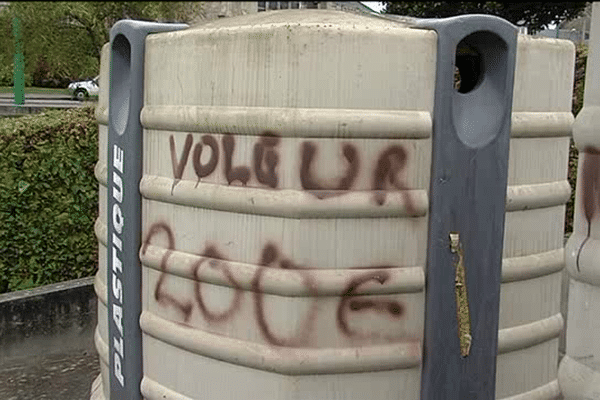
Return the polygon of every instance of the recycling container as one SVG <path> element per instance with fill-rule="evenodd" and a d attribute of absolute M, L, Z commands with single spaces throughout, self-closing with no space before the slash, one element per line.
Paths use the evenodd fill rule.
<path fill-rule="evenodd" d="M 594 2 L 592 6 L 592 21 L 585 79 L 585 89 L 583 107 L 577 116 L 573 128 L 573 139 L 578 150 L 577 183 L 574 210 L 573 232 L 569 238 L 566 247 L 566 266 L 569 276 L 568 313 L 568 323 L 566 331 L 566 353 L 561 361 L 559 371 L 559 382 L 565 399 L 597 399 L 600 395 L 600 349 L 598 338 L 600 334 L 600 217 L 600 136 L 598 130 L 598 122 L 600 99 L 598 90 L 600 66 L 600 3 Z"/>
<path fill-rule="evenodd" d="M 449 242 L 432 243 L 429 239 L 432 176 L 433 142 L 440 32 L 409 21 L 326 10 L 283 10 L 222 19 L 183 30 L 147 35 L 143 55 L 143 100 L 139 121 L 143 127 L 141 180 L 140 262 L 141 396 L 147 399 L 391 399 L 420 399 L 422 379 L 425 329 L 428 248 L 439 246 L 450 251 Z M 488 65 L 487 47 L 476 39 L 457 49 L 447 69 L 455 84 L 444 89 L 454 102 L 455 130 L 470 133 L 472 107 L 491 121 L 505 109 L 511 134 L 505 167 L 505 214 L 500 236 L 501 272 L 498 325 L 495 397 L 507 399 L 555 399 L 560 393 L 557 381 L 558 337 L 564 323 L 560 311 L 561 271 L 564 265 L 563 236 L 565 205 L 570 195 L 567 172 L 572 116 L 570 111 L 575 47 L 568 41 L 517 36 L 514 60 L 514 84 L 505 92 L 486 83 L 491 70 L 472 66 Z M 108 326 L 119 319 L 109 309 L 110 273 L 120 238 L 107 227 L 116 220 L 107 200 L 115 196 L 109 174 L 109 132 L 109 92 L 111 46 L 103 47 L 97 115 L 99 126 L 99 216 L 95 226 L 99 244 L 99 267 L 95 282 L 99 314 L 95 340 L 102 369 L 91 398 L 110 399 L 110 386 L 118 379 L 111 364 L 115 345 Z M 496 90 L 511 102 L 489 106 L 485 90 Z M 467 287 L 475 291 L 477 283 L 467 279 Z M 469 149 L 487 144 L 470 142 Z M 478 105 L 468 101 L 481 95 Z"/>

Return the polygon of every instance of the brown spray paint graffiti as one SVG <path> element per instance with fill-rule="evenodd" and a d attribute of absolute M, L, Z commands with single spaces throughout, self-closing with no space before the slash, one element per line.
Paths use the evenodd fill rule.
<path fill-rule="evenodd" d="M 367 310 L 373 310 L 380 313 L 386 314 L 393 318 L 401 318 L 404 313 L 404 309 L 403 305 L 396 301 L 384 300 L 374 300 L 372 299 L 364 300 L 356 298 L 357 290 L 360 286 L 370 281 L 374 281 L 383 284 L 391 277 L 388 271 L 370 271 L 352 279 L 347 286 L 338 307 L 336 316 L 338 329 L 346 335 L 350 337 L 372 337 L 377 335 L 361 333 L 349 326 L 347 318 L 347 311 L 350 310 L 356 312 Z"/>
<path fill-rule="evenodd" d="M 280 142 L 280 138 L 272 132 L 266 130 L 259 142 L 255 144 L 253 157 L 253 166 L 258 181 L 263 184 L 272 188 L 276 188 L 278 185 L 278 177 L 276 171 L 277 166 L 279 162 L 279 156 L 275 149 Z M 263 163 L 266 164 L 267 169 L 263 170 Z"/>
<path fill-rule="evenodd" d="M 318 296 L 317 285 L 309 270 L 298 265 L 281 255 L 274 244 L 268 242 L 263 249 L 257 270 L 252 280 L 255 316 L 261 334 L 268 343 L 279 346 L 297 346 L 304 343 L 310 332 L 318 311 L 317 300 Z M 192 267 L 192 275 L 195 279 L 195 299 L 201 314 L 207 322 L 218 323 L 227 321 L 239 310 L 242 300 L 243 292 L 224 256 L 212 245 L 207 245 L 200 258 Z M 305 318 L 296 334 L 286 338 L 281 337 L 274 333 L 267 320 L 261 283 L 266 268 L 279 268 L 294 271 L 299 274 L 313 299 Z M 354 298 L 359 287 L 371 281 L 383 284 L 389 279 L 389 266 L 365 266 L 358 269 L 373 269 L 351 279 L 337 307 L 337 325 L 340 332 L 349 338 L 365 338 L 378 336 L 357 331 L 348 324 L 348 313 L 357 314 L 371 311 L 393 319 L 402 318 L 404 314 L 404 306 L 396 301 Z M 300 180 L 303 188 L 319 199 L 346 193 L 352 189 L 360 170 L 360 160 L 357 148 L 349 143 L 342 144 L 342 153 L 348 165 L 345 174 L 336 182 L 323 183 L 313 176 L 311 168 L 317 152 L 317 144 L 306 140 L 301 147 Z M 409 213 L 413 214 L 414 206 L 406 185 L 401 175 L 407 165 L 407 151 L 401 145 L 392 145 L 382 151 L 375 165 L 372 177 L 373 199 L 377 205 L 384 205 L 386 198 L 386 191 L 390 188 L 403 191 L 404 200 Z M 252 168 L 258 182 L 270 188 L 277 188 L 279 182 L 277 171 L 279 156 L 277 149 L 281 139 L 275 133 L 266 131 L 254 146 Z M 225 311 L 217 312 L 209 310 L 202 296 L 202 288 L 199 273 L 202 268 L 212 268 L 221 272 L 234 290 L 234 296 L 229 307 Z M 156 286 L 155 299 L 161 304 L 174 307 L 182 313 L 185 323 L 189 320 L 192 310 L 192 302 L 178 300 L 163 290 L 168 260 L 175 247 L 173 234 L 167 225 L 158 223 L 150 229 L 142 250 L 143 254 L 153 236 L 162 231 L 168 233 L 169 247 L 161 262 L 161 274 Z M 219 148 L 217 140 L 212 135 L 203 135 L 194 148 L 192 162 L 199 181 L 215 172 L 219 162 Z M 222 140 L 224 155 L 224 173 L 228 184 L 238 182 L 245 186 L 251 178 L 252 171 L 249 167 L 232 165 L 235 146 L 234 135 L 224 133 Z M 174 137 L 170 137 L 171 156 L 175 181 L 173 188 L 181 178 L 193 143 L 193 136 L 188 133 L 180 158 L 176 155 Z M 211 148 L 211 158 L 206 164 L 200 163 L 204 144 Z M 402 337 L 386 337 L 389 340 L 398 340 Z"/>
<path fill-rule="evenodd" d="M 392 145 L 382 152 L 378 160 L 373 176 L 373 185 L 372 187 L 375 192 L 374 197 L 375 202 L 379 205 L 385 204 L 386 194 L 384 190 L 388 185 L 398 190 L 402 191 L 407 209 L 410 215 L 414 215 L 415 209 L 412 199 L 408 191 L 409 189 L 402 179 L 399 176 L 404 170 L 407 164 L 408 156 L 406 151 L 402 146 L 396 145 Z"/>
<path fill-rule="evenodd" d="M 595 214 L 600 211 L 600 149 L 589 146 L 584 149 L 583 155 L 582 176 L 581 175 L 583 192 L 582 203 L 584 214 L 589 226 Z"/>
<path fill-rule="evenodd" d="M 592 146 L 586 146 L 582 154 L 583 156 L 583 161 L 581 175 L 581 182 L 582 190 L 581 205 L 583 210 L 583 214 L 587 222 L 587 234 L 579 248 L 576 262 L 577 270 L 580 271 L 580 266 L 579 261 L 582 250 L 591 235 L 591 227 L 592 221 L 596 213 L 600 212 L 600 149 Z"/>
<path fill-rule="evenodd" d="M 195 281 L 195 294 L 197 303 L 205 319 L 210 322 L 222 322 L 227 320 L 232 317 L 239 308 L 241 303 L 242 290 L 239 284 L 235 279 L 228 264 L 226 263 L 225 258 L 213 245 L 209 245 L 204 252 L 201 253 L 201 256 L 205 257 L 196 262 L 192 268 Z M 201 282 L 198 275 L 199 269 L 206 260 L 208 265 L 212 269 L 223 271 L 222 272 L 234 290 L 234 296 L 230 306 L 226 310 L 219 313 L 210 311 L 205 303 L 201 293 Z"/>
<path fill-rule="evenodd" d="M 224 159 L 224 173 L 228 186 L 237 183 L 247 187 L 253 172 L 258 183 L 274 190 L 280 185 L 277 170 L 280 159 L 278 147 L 282 139 L 273 131 L 264 131 L 254 146 L 253 153 L 252 168 L 242 165 L 234 166 L 235 136 L 229 133 L 224 134 L 221 143 Z M 300 155 L 299 177 L 302 188 L 319 199 L 343 195 L 352 190 L 361 168 L 361 163 L 357 147 L 349 143 L 343 143 L 341 148 L 343 157 L 347 165 L 344 175 L 333 182 L 322 182 L 314 176 L 313 165 L 318 149 L 317 144 L 311 141 L 305 141 L 301 144 Z M 402 145 L 390 145 L 381 152 L 373 167 L 371 188 L 373 192 L 373 201 L 380 206 L 384 204 L 388 190 L 401 191 L 409 215 L 415 215 L 415 206 L 410 194 L 410 189 L 402 176 L 408 164 L 408 153 Z M 215 171 L 220 160 L 218 141 L 211 135 L 202 135 L 200 143 L 195 144 L 192 156 L 193 167 L 198 179 L 196 187 L 202 178 L 209 176 Z M 180 158 L 176 155 L 174 136 L 170 136 L 171 157 L 173 168 L 174 188 L 182 177 L 193 142 L 192 134 L 188 134 Z M 211 157 L 205 165 L 200 162 L 204 146 L 211 148 Z"/>
<path fill-rule="evenodd" d="M 174 138 L 172 134 L 169 141 L 170 143 L 170 150 L 174 180 L 174 182 L 171 191 L 172 193 L 174 188 L 181 178 L 183 174 L 186 165 L 188 161 L 190 150 L 193 143 L 193 137 L 191 134 L 187 134 L 181 158 L 178 161 L 177 158 Z"/>
<path fill-rule="evenodd" d="M 314 322 L 319 311 L 318 304 L 319 294 L 316 281 L 309 269 L 296 264 L 282 255 L 275 244 L 267 243 L 262 250 L 257 269 L 251 283 L 251 288 L 257 325 L 261 335 L 268 343 L 276 346 L 293 347 L 305 345 L 314 329 Z M 195 289 L 195 301 L 202 316 L 208 323 L 222 323 L 231 319 L 239 310 L 243 300 L 244 292 L 235 277 L 235 271 L 231 268 L 224 255 L 213 245 L 207 245 L 204 251 L 199 254 L 201 258 L 191 266 Z M 308 291 L 311 302 L 304 318 L 296 332 L 288 337 L 282 337 L 274 332 L 268 321 L 264 301 L 264 293 L 261 282 L 265 273 L 268 268 L 279 268 L 293 271 L 299 274 Z M 389 341 L 404 340 L 402 336 L 385 336 L 374 333 L 364 333 L 351 328 L 348 322 L 348 312 L 355 314 L 374 312 L 388 318 L 397 319 L 404 317 L 404 305 L 397 301 L 375 299 L 371 296 L 365 300 L 358 292 L 361 286 L 371 281 L 377 282 L 383 285 L 390 279 L 390 272 L 385 270 L 393 267 L 388 266 L 359 273 L 350 279 L 344 292 L 339 301 L 336 313 L 336 323 L 340 332 L 350 338 L 360 339 L 381 337 Z M 161 260 L 161 272 L 153 294 L 157 303 L 177 309 L 182 315 L 184 322 L 189 322 L 194 302 L 178 300 L 164 289 L 164 282 L 168 275 L 168 260 L 176 249 L 174 235 L 167 224 L 160 222 L 151 226 L 143 242 L 141 253 L 145 254 L 153 238 L 163 232 L 167 237 L 167 250 Z M 200 268 L 212 268 L 221 272 L 234 290 L 234 295 L 229 306 L 223 311 L 217 312 L 209 310 L 202 296 L 200 273 Z"/>
<path fill-rule="evenodd" d="M 274 244 L 268 243 L 263 249 L 261 257 L 260 265 L 252 281 L 252 285 L 255 307 L 255 314 L 262 336 L 270 343 L 279 346 L 295 347 L 304 344 L 313 326 L 317 310 L 317 297 L 316 284 L 312 276 L 308 273 L 300 269 L 289 260 L 280 258 L 279 252 Z M 296 335 L 288 338 L 282 338 L 274 334 L 267 321 L 263 299 L 263 294 L 261 286 L 261 279 L 266 267 L 276 267 L 278 260 L 280 268 L 295 270 L 299 273 L 313 298 L 312 303 L 307 314 Z"/>
<path fill-rule="evenodd" d="M 278 184 L 277 167 L 280 159 L 276 149 L 281 139 L 274 133 L 266 130 L 255 145 L 253 155 L 253 165 L 254 173 L 258 182 L 270 188 L 276 188 Z M 216 169 L 220 159 L 218 141 L 211 135 L 203 135 L 200 140 L 194 147 L 192 162 L 195 173 L 198 179 L 196 187 L 202 178 L 210 176 Z M 224 162 L 224 174 L 229 185 L 238 182 L 245 187 L 251 178 L 251 168 L 242 165 L 234 166 L 233 161 L 235 149 L 235 140 L 233 134 L 225 133 L 222 138 L 222 143 Z M 177 156 L 174 136 L 172 134 L 169 139 L 170 143 L 171 157 L 174 181 L 173 188 L 177 185 L 182 176 L 189 158 L 191 148 L 193 144 L 193 136 L 188 134 L 180 157 Z M 204 165 L 201 161 L 204 146 L 208 146 L 211 151 L 210 159 Z"/>
<path fill-rule="evenodd" d="M 182 302 L 171 295 L 164 292 L 163 288 L 164 282 L 167 276 L 167 264 L 168 260 L 175 248 L 175 242 L 173 232 L 167 224 L 161 222 L 152 225 L 143 243 L 141 250 L 141 254 L 145 254 L 154 236 L 162 233 L 166 234 L 168 241 L 167 251 L 164 255 L 161 261 L 161 266 L 162 272 L 156 285 L 154 293 L 155 300 L 160 304 L 164 304 L 173 306 L 182 313 L 185 323 L 189 320 L 192 310 L 192 304 L 190 301 Z"/>
<path fill-rule="evenodd" d="M 312 176 L 311 166 L 317 151 L 316 145 L 312 142 L 303 142 L 302 149 L 300 175 L 301 182 L 303 189 L 308 191 L 315 196 L 320 199 L 342 194 L 350 189 L 353 185 L 359 172 L 360 162 L 357 151 L 355 146 L 347 143 L 342 145 L 342 151 L 348 165 L 345 175 L 341 178 L 337 184 L 331 184 L 327 185 L 319 182 Z"/>
<path fill-rule="evenodd" d="M 232 134 L 224 134 L 222 140 L 222 145 L 224 150 L 225 158 L 224 170 L 225 176 L 229 185 L 230 185 L 234 182 L 238 181 L 245 186 L 250 178 L 250 169 L 245 166 L 241 166 L 233 167 L 233 155 L 235 147 L 235 141 Z"/>
<path fill-rule="evenodd" d="M 197 143 L 194 149 L 193 158 L 192 158 L 194 170 L 198 178 L 196 188 L 202 177 L 208 176 L 214 172 L 217 166 L 219 159 L 219 150 L 217 141 L 212 135 L 203 135 L 201 139 L 201 143 Z M 205 164 L 201 164 L 201 157 L 203 148 L 203 144 L 211 148 L 211 159 Z"/>

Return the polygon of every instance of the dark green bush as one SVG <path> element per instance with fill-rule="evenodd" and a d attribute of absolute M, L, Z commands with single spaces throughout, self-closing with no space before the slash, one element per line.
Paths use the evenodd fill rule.
<path fill-rule="evenodd" d="M 93 228 L 98 206 L 98 191 L 94 173 L 94 166 L 97 160 L 97 143 L 98 131 L 92 107 L 67 110 L 55 110 L 32 116 L 0 119 L 0 224 L 0 293 L 28 288 L 92 275 L 97 264 L 97 244 Z"/>

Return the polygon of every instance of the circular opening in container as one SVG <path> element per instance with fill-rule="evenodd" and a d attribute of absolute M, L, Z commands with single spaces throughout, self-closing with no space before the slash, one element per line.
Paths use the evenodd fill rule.
<path fill-rule="evenodd" d="M 511 115 L 505 111 L 510 110 L 508 91 L 512 90 L 512 80 L 509 86 L 507 79 L 512 78 L 507 68 L 509 64 L 509 48 L 506 42 L 495 33 L 487 31 L 477 31 L 465 37 L 458 45 L 455 50 L 455 64 L 459 73 L 456 89 L 452 98 L 452 116 L 454 128 L 459 139 L 466 145 L 472 148 L 480 148 L 486 145 L 503 133 L 503 125 Z"/>
<path fill-rule="evenodd" d="M 131 46 L 127 38 L 124 35 L 120 34 L 114 38 L 112 45 L 111 74 L 112 81 L 110 87 L 110 109 L 111 121 L 116 131 L 119 135 L 123 135 L 127 126 L 129 110 L 131 83 Z"/>
<path fill-rule="evenodd" d="M 454 89 L 460 93 L 468 93 L 475 89 L 482 80 L 483 72 L 483 66 L 481 54 L 473 47 L 466 43 L 467 37 L 458 44 L 455 55 Z"/>

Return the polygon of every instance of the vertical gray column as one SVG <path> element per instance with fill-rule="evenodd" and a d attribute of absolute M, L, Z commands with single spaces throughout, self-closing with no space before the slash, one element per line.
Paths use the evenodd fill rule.
<path fill-rule="evenodd" d="M 416 27 L 434 29 L 438 32 L 437 68 L 433 122 L 433 139 L 426 283 L 426 314 L 421 399 L 459 400 L 474 399 L 494 399 L 498 327 L 498 320 L 510 127 L 517 34 L 516 28 L 504 20 L 493 16 L 471 15 L 438 20 L 420 20 Z M 455 72 L 455 65 L 460 73 L 460 80 Z"/>
<path fill-rule="evenodd" d="M 141 239 L 141 199 L 139 187 L 142 171 L 142 129 L 139 117 L 143 103 L 145 39 L 149 33 L 178 30 L 187 28 L 186 24 L 164 24 L 125 20 L 116 23 L 110 31 L 111 50 L 109 96 L 108 171 L 107 203 L 108 207 L 108 242 L 107 265 L 110 389 L 111 400 L 132 399 L 141 399 L 140 384 L 142 376 L 142 352 L 139 319 L 141 308 L 141 267 L 138 255 Z"/>

